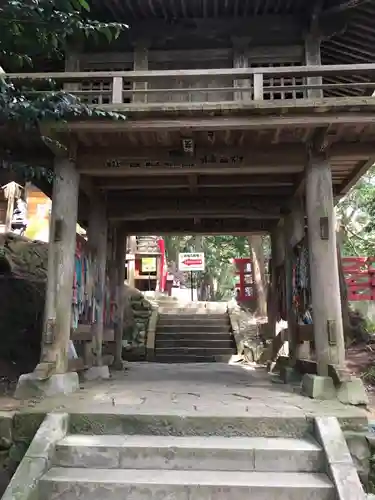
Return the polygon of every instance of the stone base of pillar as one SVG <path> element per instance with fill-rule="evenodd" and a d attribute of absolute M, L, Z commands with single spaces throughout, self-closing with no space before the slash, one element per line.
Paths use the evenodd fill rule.
<path fill-rule="evenodd" d="M 364 385 L 361 379 L 357 377 L 352 377 L 351 380 L 341 383 L 337 391 L 337 397 L 339 401 L 345 404 L 356 405 L 369 405 L 369 399 Z"/>
<path fill-rule="evenodd" d="M 35 373 L 30 373 L 21 375 L 18 381 L 14 396 L 18 399 L 26 399 L 44 397 L 55 396 L 61 394 L 69 394 L 78 390 L 79 388 L 79 378 L 77 373 L 73 372 L 61 374 L 54 374 L 44 380 L 40 380 Z"/>
<path fill-rule="evenodd" d="M 123 360 L 119 361 L 113 361 L 115 362 L 111 365 L 111 369 L 112 369 L 116 371 L 123 371 L 128 369 L 128 362 Z"/>
<path fill-rule="evenodd" d="M 302 390 L 303 394 L 314 399 L 326 400 L 337 399 L 344 404 L 356 406 L 369 404 L 369 399 L 364 385 L 361 379 L 353 376 L 350 380 L 340 383 L 340 386 L 335 387 L 333 379 L 330 377 L 324 377 L 316 375 L 305 374 L 302 380 Z"/>
<path fill-rule="evenodd" d="M 302 377 L 300 373 L 296 371 L 293 367 L 289 366 L 282 366 L 280 369 L 280 377 L 282 381 L 286 384 L 291 384 L 295 383 L 299 384 L 301 383 L 301 379 Z"/>
<path fill-rule="evenodd" d="M 106 380 L 110 378 L 110 374 L 108 366 L 93 366 L 84 372 L 83 376 L 84 380 L 89 381 L 97 380 L 99 379 Z"/>
<path fill-rule="evenodd" d="M 302 390 L 303 394 L 313 399 L 326 400 L 336 399 L 336 389 L 333 381 L 331 377 L 325 377 L 316 375 L 308 374 L 304 374 L 302 381 Z"/>

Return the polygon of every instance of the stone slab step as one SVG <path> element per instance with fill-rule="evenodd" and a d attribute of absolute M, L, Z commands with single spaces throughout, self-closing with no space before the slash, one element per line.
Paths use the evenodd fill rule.
<path fill-rule="evenodd" d="M 174 316 L 179 315 L 200 317 L 205 318 L 209 317 L 213 319 L 220 319 L 227 315 L 223 312 L 216 313 L 218 312 L 209 311 L 204 309 L 198 309 L 191 307 L 173 307 L 167 306 L 169 307 L 159 307 L 158 312 L 164 316 Z"/>
<path fill-rule="evenodd" d="M 202 356 L 174 355 L 155 355 L 155 363 L 166 364 L 192 364 L 196 363 L 198 364 L 205 363 L 203 364 L 219 363 L 223 363 L 227 364 L 231 359 L 233 353 L 230 355 Z"/>
<path fill-rule="evenodd" d="M 230 332 L 182 332 L 177 330 L 173 332 L 167 332 L 156 330 L 156 341 L 163 340 L 161 341 L 180 340 L 209 340 L 207 341 L 216 340 L 222 340 L 235 339 Z"/>
<path fill-rule="evenodd" d="M 220 348 L 210 347 L 206 348 L 202 347 L 172 347 L 168 348 L 163 348 L 155 349 L 156 356 L 166 356 L 170 355 L 181 356 L 187 355 L 188 356 L 204 357 L 206 356 L 211 357 L 227 355 L 231 355 L 235 352 L 233 348 Z"/>
<path fill-rule="evenodd" d="M 282 409 L 278 415 L 268 415 L 264 413 L 257 415 L 246 414 L 231 407 L 223 407 L 202 409 L 198 411 L 191 409 L 190 411 L 168 408 L 168 412 L 155 408 L 149 411 L 137 411 L 125 405 L 111 407 L 110 412 L 106 408 L 88 411 L 70 410 L 69 429 L 69 434 L 100 435 L 125 435 L 185 436 L 260 437 L 272 438 L 276 437 L 305 438 L 313 435 L 314 429 L 312 418 L 307 418 L 298 410 L 294 413 L 290 411 L 285 414 Z M 351 425 L 362 426 L 366 421 L 366 417 L 358 416 L 350 418 Z"/>
<path fill-rule="evenodd" d="M 186 349 L 195 348 L 206 348 L 210 350 L 213 349 L 229 349 L 233 350 L 233 343 L 232 339 L 228 335 L 226 339 L 222 340 L 212 339 L 206 339 L 202 336 L 200 339 L 196 339 L 176 338 L 167 340 L 159 338 L 158 333 L 156 336 L 156 349 L 161 349 L 174 348 L 178 350 L 188 348 Z"/>
<path fill-rule="evenodd" d="M 176 322 L 183 324 L 197 323 L 214 324 L 223 325 L 221 324 L 230 325 L 229 317 L 226 315 L 214 315 L 192 314 L 182 314 L 184 315 L 176 314 L 162 314 L 161 315 L 159 311 L 158 322 L 164 324 L 168 324 Z"/>
<path fill-rule="evenodd" d="M 200 500 L 309 500 L 335 500 L 335 492 L 332 484 L 324 474 L 291 473 L 278 473 L 211 471 L 181 471 L 100 469 L 60 468 L 52 468 L 41 480 L 39 484 L 39 500 L 124 500 L 153 500 L 157 499 Z"/>
<path fill-rule="evenodd" d="M 229 332 L 230 328 L 229 324 L 221 323 L 223 324 L 217 324 L 213 322 L 209 323 L 201 322 L 193 322 L 186 324 L 177 321 L 169 324 L 159 323 L 157 325 L 157 331 L 168 333 L 168 332 L 172 332 L 172 333 L 176 331 L 189 333 L 192 332 L 210 333 L 223 332 Z"/>
<path fill-rule="evenodd" d="M 227 437 L 205 436 L 184 437 L 146 436 L 142 435 L 128 436 L 106 435 L 99 436 L 69 435 L 57 445 L 54 460 L 54 465 L 62 467 L 138 469 L 202 470 L 249 471 L 268 472 L 324 472 L 325 463 L 322 449 L 316 442 L 307 439 Z"/>

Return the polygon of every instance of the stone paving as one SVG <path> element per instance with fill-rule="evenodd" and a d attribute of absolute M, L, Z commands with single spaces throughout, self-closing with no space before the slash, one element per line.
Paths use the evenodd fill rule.
<path fill-rule="evenodd" d="M 81 390 L 71 395 L 48 398 L 42 401 L 29 401 L 23 405 L 23 411 L 46 412 L 56 410 L 72 412 L 101 413 L 125 413 L 132 412 L 165 414 L 188 413 L 219 415 L 268 416 L 283 417 L 329 415 L 345 418 L 367 416 L 364 410 L 344 405 L 337 401 L 318 401 L 302 396 L 299 388 L 277 383 L 267 374 L 264 368 L 249 365 L 203 364 L 185 364 L 175 365 L 171 364 L 131 363 L 125 372 L 115 372 L 110 380 L 98 382 L 86 382 L 81 386 Z"/>

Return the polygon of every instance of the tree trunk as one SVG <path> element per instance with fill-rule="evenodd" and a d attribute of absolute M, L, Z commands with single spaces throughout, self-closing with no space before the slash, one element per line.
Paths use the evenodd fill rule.
<path fill-rule="evenodd" d="M 263 247 L 263 239 L 261 235 L 249 235 L 248 240 L 251 252 L 251 256 L 253 261 L 254 278 L 255 282 L 256 296 L 257 306 L 256 311 L 259 316 L 266 317 L 267 315 L 267 293 L 265 275 L 265 261 Z"/>
<path fill-rule="evenodd" d="M 350 308 L 348 299 L 347 288 L 344 275 L 342 262 L 341 251 L 343 244 L 345 235 L 343 230 L 340 225 L 337 229 L 337 253 L 339 274 L 342 314 L 343 328 L 346 345 L 351 338 Z"/>

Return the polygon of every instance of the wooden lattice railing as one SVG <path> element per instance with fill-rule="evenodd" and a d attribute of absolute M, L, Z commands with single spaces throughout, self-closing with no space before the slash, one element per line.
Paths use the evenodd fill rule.
<path fill-rule="evenodd" d="M 338 96 L 349 97 L 357 93 L 371 96 L 375 89 L 375 64 L 349 65 L 297 66 L 275 67 L 237 68 L 197 70 L 120 71 L 108 71 L 8 74 L 7 77 L 17 85 L 24 84 L 26 80 L 32 80 L 40 92 L 50 88 L 51 81 L 55 82 L 55 88 L 64 88 L 80 97 L 87 104 L 104 107 L 146 107 L 153 104 L 174 103 L 178 105 L 194 102 L 276 101 Z"/>

